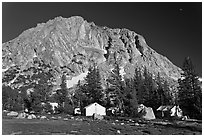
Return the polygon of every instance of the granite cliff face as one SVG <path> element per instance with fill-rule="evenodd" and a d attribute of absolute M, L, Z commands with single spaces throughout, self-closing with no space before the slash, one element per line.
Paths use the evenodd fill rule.
<path fill-rule="evenodd" d="M 38 24 L 36 27 L 25 31 L 16 38 L 3 44 L 2 49 L 2 64 L 3 76 L 14 68 L 18 68 L 14 76 L 7 81 L 3 81 L 8 83 L 13 80 L 13 81 L 25 70 L 34 66 L 36 59 L 50 66 L 54 70 L 53 74 L 56 79 L 56 85 L 59 85 L 62 73 L 66 73 L 69 80 L 83 73 L 86 73 L 90 65 L 97 62 L 103 79 L 103 84 L 105 84 L 105 80 L 108 76 L 115 59 L 119 62 L 121 67 L 124 71 L 124 77 L 129 78 L 133 76 L 135 68 L 139 68 L 143 71 L 145 66 L 155 77 L 159 73 L 165 80 L 166 78 L 171 85 L 175 85 L 182 71 L 182 70 L 169 61 L 167 58 L 159 54 L 147 45 L 144 38 L 140 35 L 127 29 L 113 29 L 106 27 L 101 27 L 97 26 L 93 23 L 89 23 L 81 17 L 77 16 L 72 16 L 74 17 L 66 18 L 58 17 L 45 23 Z"/>

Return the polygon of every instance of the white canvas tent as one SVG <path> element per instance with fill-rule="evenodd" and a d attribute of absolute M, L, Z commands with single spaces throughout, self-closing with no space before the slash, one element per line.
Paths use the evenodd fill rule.
<path fill-rule="evenodd" d="M 142 104 L 141 103 L 138 107 L 138 112 L 141 113 L 145 112 L 145 114 L 141 117 L 148 120 L 156 119 L 155 118 L 155 116 L 152 108 L 151 107 L 147 107 Z"/>
<path fill-rule="evenodd" d="M 183 113 L 179 106 L 178 106 L 174 105 L 176 106 L 160 106 L 157 110 L 157 111 L 161 111 L 162 113 L 162 117 L 166 116 L 164 114 L 164 112 L 168 112 L 169 110 L 169 115 L 172 116 L 182 117 L 182 113 Z"/>
<path fill-rule="evenodd" d="M 182 116 L 182 111 L 179 106 L 173 106 L 173 108 L 171 108 L 171 116 L 183 117 Z"/>
<path fill-rule="evenodd" d="M 95 102 L 96 103 L 93 103 L 85 107 L 85 116 L 93 116 L 94 113 L 100 115 L 106 115 L 106 108 Z"/>

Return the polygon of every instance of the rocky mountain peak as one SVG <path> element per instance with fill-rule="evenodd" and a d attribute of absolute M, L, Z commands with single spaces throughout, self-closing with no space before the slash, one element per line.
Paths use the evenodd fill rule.
<path fill-rule="evenodd" d="M 19 68 L 19 73 L 22 73 L 23 71 L 35 66 L 35 61 L 37 60 L 51 67 L 54 71 L 53 75 L 59 80 L 62 74 L 66 74 L 69 80 L 83 73 L 86 73 L 89 67 L 94 64 L 98 65 L 104 81 L 108 76 L 114 62 L 116 60 L 124 70 L 124 75 L 127 79 L 133 76 L 135 68 L 140 68 L 142 71 L 146 67 L 149 72 L 156 76 L 159 72 L 162 77 L 168 80 L 171 85 L 175 85 L 182 71 L 182 70 L 169 61 L 167 58 L 159 54 L 147 45 L 144 38 L 140 35 L 127 29 L 113 29 L 106 27 L 100 27 L 94 24 L 88 22 L 79 16 L 74 16 L 69 18 L 57 17 L 45 23 L 40 23 L 34 28 L 29 29 L 25 31 L 16 38 L 3 44 L 2 49 L 2 63 L 3 73 L 4 73 L 14 67 Z M 17 73 L 14 78 L 18 77 Z"/>

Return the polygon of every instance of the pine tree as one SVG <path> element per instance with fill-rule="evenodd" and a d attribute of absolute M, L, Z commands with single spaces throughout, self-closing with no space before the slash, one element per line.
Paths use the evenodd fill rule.
<path fill-rule="evenodd" d="M 135 84 L 135 82 L 136 84 L 135 79 L 126 79 L 125 82 L 126 82 L 125 93 L 124 92 L 125 96 L 124 103 L 125 110 L 125 114 L 132 117 L 136 117 L 137 115 L 138 100 L 137 97 L 137 88 Z"/>
<path fill-rule="evenodd" d="M 195 72 L 194 67 L 190 58 L 188 57 L 186 58 L 185 59 L 183 65 L 183 71 L 182 78 L 178 80 L 179 84 L 178 90 L 179 88 L 178 98 L 178 102 L 184 112 L 184 114 L 189 116 L 192 118 L 202 119 L 202 91 L 200 85 L 199 87 L 199 82 L 197 74 Z"/>
<path fill-rule="evenodd" d="M 152 77 L 152 76 L 147 70 L 145 66 L 144 72 L 143 74 L 144 78 L 141 88 L 142 96 L 142 100 L 141 104 L 142 103 L 147 106 L 148 106 L 152 105 L 153 99 L 152 101 L 153 97 L 154 93 L 155 95 L 154 91 L 155 93 L 154 83 Z"/>
<path fill-rule="evenodd" d="M 66 76 L 67 75 L 63 74 L 61 80 L 61 84 L 60 85 L 61 89 L 57 90 L 56 93 L 57 93 L 56 98 L 57 102 L 59 103 L 62 108 L 64 108 L 65 103 L 67 96 L 68 92 L 66 80 Z"/>
<path fill-rule="evenodd" d="M 158 88 L 157 86 L 158 100 L 158 104 L 160 105 L 164 105 L 164 91 L 162 85 L 162 81 L 160 75 L 160 73 L 158 73 L 157 78 L 157 82 Z"/>
<path fill-rule="evenodd" d="M 169 105 L 173 104 L 172 100 L 172 96 L 171 96 L 168 82 L 165 80 L 162 86 L 164 92 L 162 93 L 164 93 L 163 96 L 163 104 L 165 105 Z"/>
<path fill-rule="evenodd" d="M 103 104 L 103 98 L 104 94 L 103 93 L 103 89 L 101 85 L 101 78 L 100 73 L 96 65 L 93 65 L 95 66 L 89 68 L 89 71 L 85 79 L 86 83 L 85 82 L 85 87 L 87 92 L 86 94 L 89 99 L 89 103 L 92 103 L 97 102 L 101 104 Z"/>
<path fill-rule="evenodd" d="M 81 110 L 86 106 L 88 105 L 88 98 L 86 94 L 86 90 L 84 85 L 82 84 L 80 80 L 79 80 L 77 84 L 75 94 L 74 95 L 75 105 L 81 108 Z"/>
<path fill-rule="evenodd" d="M 158 98 L 157 104 L 158 106 L 163 105 L 170 105 L 171 103 L 171 98 L 169 92 L 169 86 L 166 80 L 162 80 L 160 75 L 159 72 L 156 79 L 157 85 L 157 100 Z"/>
<path fill-rule="evenodd" d="M 118 63 L 115 63 L 114 67 L 110 76 L 108 80 L 107 78 L 107 80 L 109 84 L 109 90 L 113 93 L 111 93 L 113 97 L 114 99 L 115 97 L 115 105 L 121 110 L 119 111 L 124 111 L 124 87 L 125 89 L 124 81 L 122 81 L 122 76 L 120 74 L 120 68 Z"/>
<path fill-rule="evenodd" d="M 143 84 L 143 80 L 141 70 L 136 68 L 135 70 L 135 74 L 133 78 L 134 82 L 134 88 L 135 88 L 138 101 L 138 103 L 142 104 L 143 102 L 143 98 L 144 92 L 142 92 Z"/>

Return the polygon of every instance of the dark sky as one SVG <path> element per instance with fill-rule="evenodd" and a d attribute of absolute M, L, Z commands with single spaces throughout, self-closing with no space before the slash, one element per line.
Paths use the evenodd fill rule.
<path fill-rule="evenodd" d="M 169 3 L 165 2 L 163 3 L 158 2 L 150 3 L 126 2 L 110 3 L 72 3 L 33 3 L 4 3 L 2 5 L 2 41 L 5 42 L 15 38 L 25 30 L 35 26 L 39 23 L 46 22 L 50 19 L 60 16 L 67 18 L 71 16 L 78 15 L 82 17 L 89 22 L 93 22 L 97 25 L 102 26 L 106 26 L 112 28 L 126 28 L 132 30 L 141 35 L 144 36 L 146 41 L 149 46 L 172 61 L 176 66 L 182 67 L 184 58 L 188 56 L 191 58 L 197 72 L 201 77 L 202 73 L 202 3 L 200 2 L 191 3 L 179 2 Z"/>

